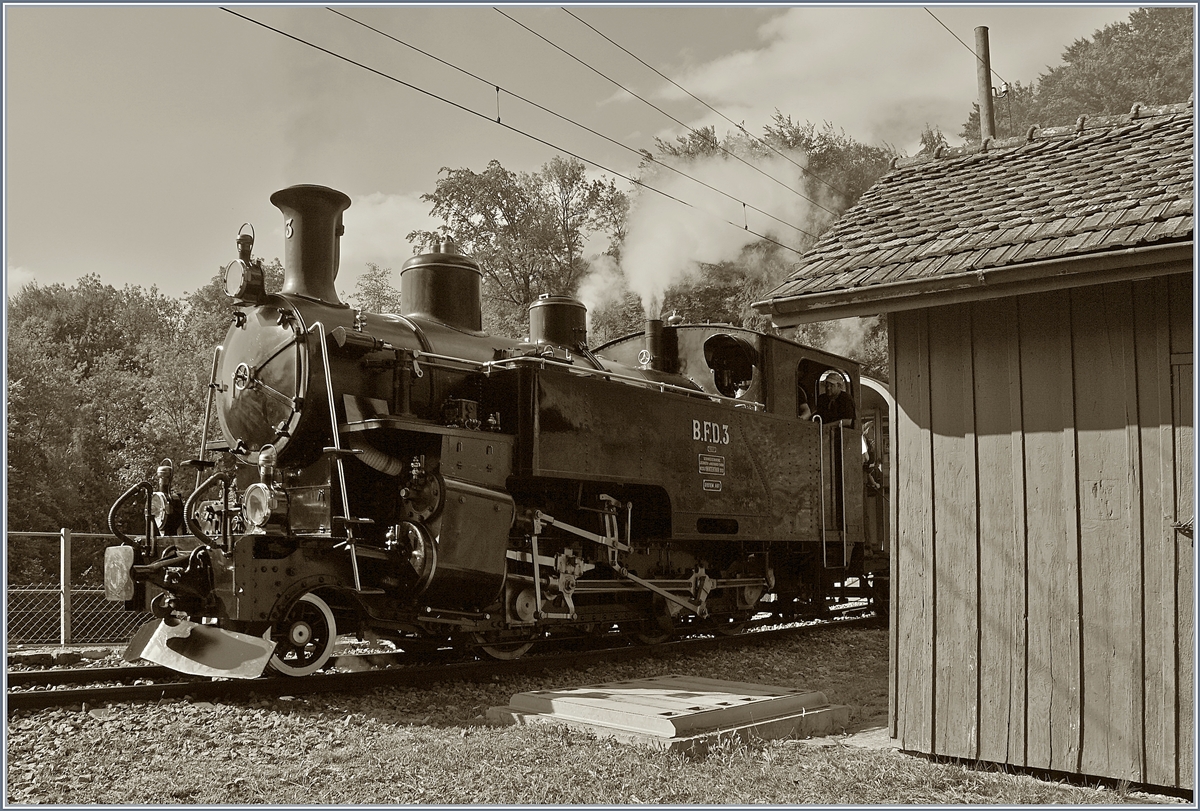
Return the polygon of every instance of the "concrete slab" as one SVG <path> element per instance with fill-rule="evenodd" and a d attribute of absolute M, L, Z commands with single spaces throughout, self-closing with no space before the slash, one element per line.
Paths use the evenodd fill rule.
<path fill-rule="evenodd" d="M 514 695 L 508 706 L 489 709 L 488 718 L 503 724 L 558 724 L 623 741 L 700 755 L 719 740 L 740 739 L 806 738 L 844 731 L 849 719 L 849 707 L 829 704 L 823 693 L 765 685 L 725 681 L 680 675 L 553 690 L 539 690 Z"/>

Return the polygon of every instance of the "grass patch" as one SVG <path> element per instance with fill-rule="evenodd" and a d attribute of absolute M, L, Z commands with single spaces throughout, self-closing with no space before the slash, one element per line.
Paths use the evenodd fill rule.
<path fill-rule="evenodd" d="M 180 701 L 108 708 L 90 713 L 60 709 L 16 714 L 8 720 L 8 802 L 71 804 L 689 804 L 956 804 L 1129 803 L 1148 799 L 1110 788 L 1087 788 L 908 756 L 889 750 L 867 750 L 791 741 L 717 744 L 702 760 L 623 744 L 563 727 L 496 727 L 484 720 L 488 707 L 505 705 L 515 692 L 681 673 L 823 691 L 832 702 L 851 705 L 851 724 L 886 722 L 887 630 L 835 628 L 784 644 L 600 666 L 537 676 L 518 676 L 485 684 L 452 683 L 421 688 L 384 688 L 359 695 L 324 695 L 239 705 Z"/>

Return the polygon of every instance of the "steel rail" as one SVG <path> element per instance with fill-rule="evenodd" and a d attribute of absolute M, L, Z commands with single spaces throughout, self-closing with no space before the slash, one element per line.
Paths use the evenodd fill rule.
<path fill-rule="evenodd" d="M 420 687 L 447 681 L 490 681 L 492 677 L 535 673 L 548 670 L 565 670 L 619 661 L 630 661 L 654 656 L 689 654 L 720 648 L 770 644 L 795 636 L 803 636 L 837 628 L 879 624 L 880 620 L 873 615 L 765 631 L 726 636 L 718 634 L 650 645 L 629 646 L 528 657 L 509 661 L 491 660 L 345 672 L 327 672 L 299 678 L 275 676 L 251 680 L 175 681 L 150 685 L 46 690 L 10 691 L 7 696 L 8 712 L 83 704 L 98 705 L 108 702 L 145 702 L 188 697 L 193 700 L 229 699 L 236 700 L 263 694 L 279 696 L 333 692 L 358 692 L 380 686 Z"/>

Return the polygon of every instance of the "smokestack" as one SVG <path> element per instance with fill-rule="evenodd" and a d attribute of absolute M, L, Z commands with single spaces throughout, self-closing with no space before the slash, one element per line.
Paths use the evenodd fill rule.
<path fill-rule="evenodd" d="M 645 351 L 647 356 L 643 365 L 647 368 L 661 372 L 663 368 L 663 321 L 659 319 L 647 319 L 645 333 L 646 340 Z"/>
<path fill-rule="evenodd" d="M 283 212 L 285 220 L 285 249 L 283 293 L 302 296 L 338 306 L 346 306 L 338 298 L 334 285 L 340 261 L 340 238 L 344 231 L 341 213 L 351 205 L 351 199 L 342 192 L 323 186 L 306 184 L 288 187 L 273 194 L 269 200 Z"/>
<path fill-rule="evenodd" d="M 980 124 L 982 141 L 995 137 L 995 121 L 990 79 L 991 72 L 988 30 L 986 26 L 975 27 L 975 37 L 977 61 L 977 79 L 979 99 Z"/>

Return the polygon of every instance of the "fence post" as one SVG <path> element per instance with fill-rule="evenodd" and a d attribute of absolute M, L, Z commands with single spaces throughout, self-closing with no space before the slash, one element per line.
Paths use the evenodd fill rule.
<path fill-rule="evenodd" d="M 60 532 L 60 577 L 61 599 L 61 618 L 60 622 L 61 644 L 65 646 L 71 643 L 72 635 L 71 548 L 71 530 L 63 527 Z"/>

